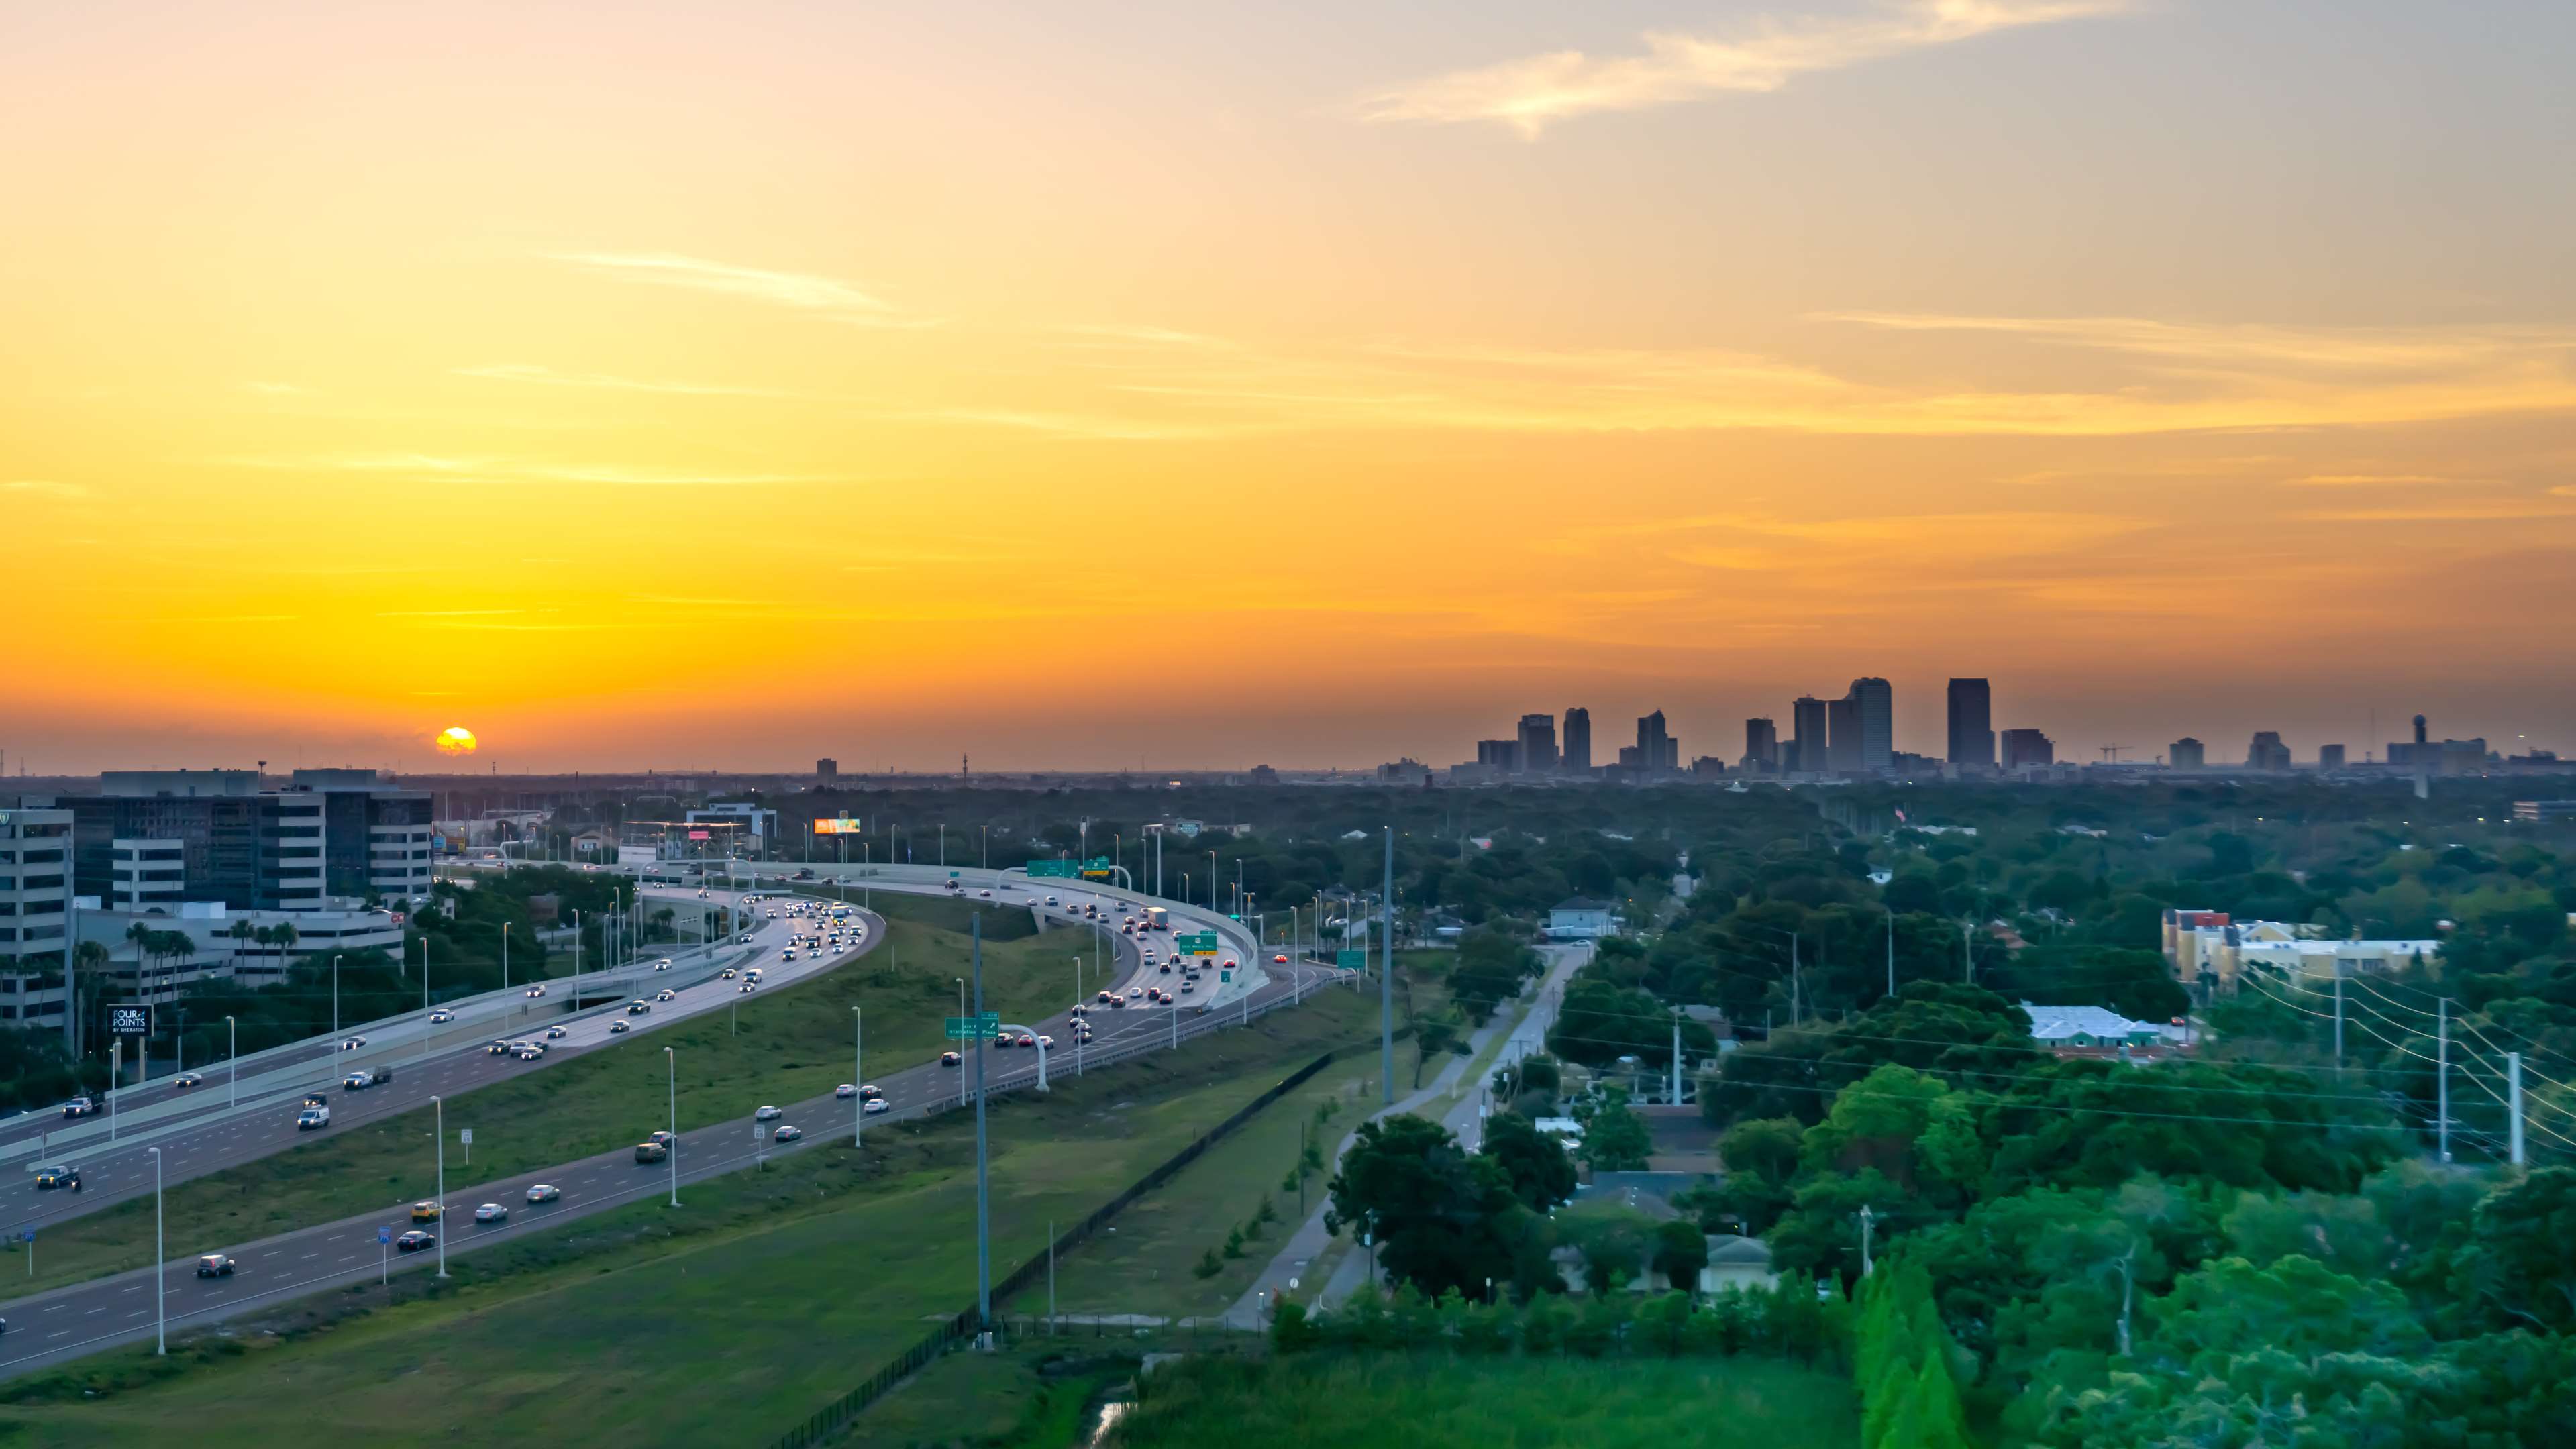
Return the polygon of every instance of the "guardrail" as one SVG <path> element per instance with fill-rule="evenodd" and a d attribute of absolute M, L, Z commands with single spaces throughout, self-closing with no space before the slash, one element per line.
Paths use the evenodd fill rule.
<path fill-rule="evenodd" d="M 1038 1282 L 1052 1259 L 1078 1246 L 1139 1198 L 1169 1181 L 1216 1143 L 1331 1064 L 1340 1052 L 1323 1053 L 1199 1136 L 1078 1223 L 1057 1236 L 1049 1248 L 1029 1258 L 993 1286 L 993 1301 L 1003 1302 Z M 985 1326 L 972 1308 L 950 1317 L 861 1384 L 774 1441 L 770 1449 L 808 1449 L 838 1435 L 888 1390 Z M 1285 1002 L 1276 998 L 1254 1014 L 1264 1014 Z M 1202 1030 L 1241 1022 L 1200 1022 Z M 1120 1051 L 1113 1060 L 1137 1054 L 1140 1049 Z"/>

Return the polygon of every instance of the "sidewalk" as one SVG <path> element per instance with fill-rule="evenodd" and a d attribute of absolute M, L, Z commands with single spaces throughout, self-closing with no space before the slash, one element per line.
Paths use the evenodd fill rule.
<path fill-rule="evenodd" d="M 1451 1057 L 1427 1086 L 1372 1114 L 1369 1120 L 1405 1113 L 1435 1114 L 1471 1151 L 1480 1143 L 1485 1101 L 1484 1080 L 1462 1080 L 1500 1035 L 1504 1040 L 1495 1062 L 1514 1061 L 1541 1051 L 1569 976 L 1591 957 L 1590 946 L 1542 948 L 1552 959 L 1533 992 L 1469 1035 L 1469 1054 Z M 1325 1203 L 1319 1203 L 1226 1314 L 1228 1320 L 1247 1320 L 1286 1293 L 1321 1306 L 1348 1296 L 1369 1274 L 1370 1256 L 1355 1244 L 1333 1265 L 1327 1283 L 1312 1282 L 1306 1272 L 1336 1240 L 1324 1228 Z M 1335 1148 L 1325 1172 L 1333 1172 L 1356 1139 L 1357 1125 Z"/>

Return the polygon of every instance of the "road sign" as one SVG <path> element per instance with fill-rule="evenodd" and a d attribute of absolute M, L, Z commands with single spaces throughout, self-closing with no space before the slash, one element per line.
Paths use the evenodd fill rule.
<path fill-rule="evenodd" d="M 390 1243 L 394 1235 L 394 1229 L 390 1226 L 379 1226 L 378 1233 L 380 1244 Z"/>
<path fill-rule="evenodd" d="M 460 1130 L 460 1140 L 462 1145 L 470 1146 L 473 1142 L 473 1129 L 465 1128 Z"/>
<path fill-rule="evenodd" d="M 1028 863 L 1026 873 L 1033 878 L 1073 878 L 1077 871 L 1079 863 L 1069 860 L 1036 860 Z"/>
<path fill-rule="evenodd" d="M 1113 871 L 1112 861 L 1105 857 L 1090 859 L 1082 863 L 1081 873 L 1086 877 L 1108 877 Z"/>
<path fill-rule="evenodd" d="M 152 1033 L 152 1006 L 147 1005 L 110 1006 L 110 1030 L 113 1035 L 149 1037 Z"/>
<path fill-rule="evenodd" d="M 957 1017 L 944 1018 L 946 1038 L 952 1040 L 970 1040 L 980 1037 L 993 1037 L 999 1035 L 999 1018 L 997 1013 L 987 1013 L 979 1018 Z"/>
<path fill-rule="evenodd" d="M 1229 983 L 1231 979 L 1231 974 L 1230 970 L 1221 970 L 1220 975 L 1220 983 Z"/>
<path fill-rule="evenodd" d="M 1367 962 L 1367 952 L 1363 950 L 1344 949 L 1337 951 L 1335 964 L 1340 970 L 1365 970 Z"/>
<path fill-rule="evenodd" d="M 1215 932 L 1197 933 L 1176 933 L 1173 938 L 1175 949 L 1189 954 L 1212 955 L 1218 951 L 1218 938 Z"/>

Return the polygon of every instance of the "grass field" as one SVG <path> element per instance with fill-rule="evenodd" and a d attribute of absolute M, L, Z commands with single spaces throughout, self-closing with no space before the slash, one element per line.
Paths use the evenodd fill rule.
<path fill-rule="evenodd" d="M 1107 1442 L 1122 1449 L 1202 1449 L 1214 1443 L 1233 1449 L 1483 1449 L 1547 1449 L 1667 1449 L 1674 1445 L 1721 1446 L 1725 1449 L 1821 1449 L 1858 1442 L 1859 1420 L 1855 1392 L 1844 1376 L 1768 1360 L 1578 1360 L 1397 1355 L 1377 1359 L 1317 1354 L 1278 1361 L 1204 1356 L 1159 1368 L 1141 1382 L 1138 1407 L 1117 1425 Z"/>
<path fill-rule="evenodd" d="M 148 1351 L 120 1351 L 74 1371 L 0 1388 L 23 1444 L 101 1446 L 186 1441 L 212 1449 L 309 1441 L 322 1423 L 334 1438 L 393 1446 L 511 1440 L 639 1445 L 759 1444 L 845 1391 L 944 1316 L 972 1303 L 971 1117 L 955 1113 L 870 1134 L 866 1172 L 844 1145 L 783 1158 L 768 1174 L 743 1173 L 689 1187 L 678 1213 L 650 1204 L 599 1216 L 503 1251 L 458 1258 L 456 1288 L 279 1339 L 244 1321 L 232 1339 L 248 1351 L 204 1364 L 180 1354 L 178 1377 L 85 1399 L 83 1389 L 120 1387 L 153 1366 Z M 1314 1054 L 1358 1036 L 1357 1012 L 1325 1001 L 1063 1084 L 1052 1096 L 998 1098 L 992 1113 L 995 1272 L 1042 1248 L 1047 1223 L 1074 1220 Z M 343 1301 L 380 1301 L 370 1288 Z"/>
<path fill-rule="evenodd" d="M 680 1125 L 688 1128 L 827 1092 L 851 1076 L 851 1007 L 865 1008 L 869 1062 L 876 1073 L 916 1065 L 943 1049 L 943 1019 L 956 1010 L 955 978 L 969 973 L 968 937 L 908 918 L 913 907 L 962 924 L 970 907 L 951 900 L 894 897 L 905 904 L 875 951 L 822 976 L 749 998 L 735 1013 L 715 1013 L 606 1050 L 590 1052 L 458 1097 L 446 1104 L 447 1127 L 476 1130 L 470 1166 L 450 1148 L 450 1189 L 550 1165 L 628 1144 L 666 1119 L 666 1066 L 659 1045 L 676 1047 Z M 425 1196 L 434 1189 L 433 1114 L 425 1108 L 380 1122 L 343 1128 L 267 1158 L 174 1186 L 166 1196 L 174 1257 Z M 153 1203 L 144 1198 L 47 1229 L 32 1281 L 12 1254 L 0 1258 L 0 1291 L 14 1294 L 145 1265 L 151 1254 Z M 1024 934 L 984 948 L 986 1002 L 1005 1015 L 1060 1009 L 1074 994 L 1068 934 Z M 1027 911 L 995 912 L 993 918 L 1029 921 Z"/>
<path fill-rule="evenodd" d="M 1097 1394 L 1132 1380 L 1140 1360 L 1139 1344 L 1131 1342 L 1036 1338 L 1017 1340 L 998 1353 L 954 1353 L 940 1359 L 871 1407 L 843 1443 L 868 1449 L 911 1449 L 962 1444 L 1008 1446 L 1012 1449 L 1066 1449 L 1075 1444 L 1085 1409 Z"/>
<path fill-rule="evenodd" d="M 1232 1306 L 1300 1220 L 1298 1194 L 1283 1183 L 1298 1155 L 1302 1129 L 1312 1132 L 1327 1160 L 1339 1138 L 1364 1117 L 1376 1064 L 1373 1052 L 1361 1051 L 1339 1060 L 1121 1214 L 1115 1234 L 1106 1234 L 1058 1265 L 1057 1311 L 1068 1314 L 1214 1315 Z M 1192 1269 L 1207 1251 L 1221 1248 L 1233 1226 L 1251 1224 L 1263 1197 L 1271 1198 L 1276 1217 L 1213 1277 L 1201 1278 Z M 1010 1304 L 1013 1313 L 1043 1315 L 1048 1309 L 1043 1285 Z M 1309 1175 L 1306 1187 L 1308 1210 L 1322 1201 L 1329 1170 Z M 1316 1106 L 1331 1099 L 1345 1105 L 1328 1126 L 1312 1127 Z"/>

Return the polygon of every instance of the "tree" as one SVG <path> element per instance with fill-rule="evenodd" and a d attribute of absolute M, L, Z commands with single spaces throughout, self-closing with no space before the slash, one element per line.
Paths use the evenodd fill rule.
<path fill-rule="evenodd" d="M 1524 982 L 1537 971 L 1537 956 L 1528 946 L 1496 931 L 1480 928 L 1462 936 L 1450 982 L 1453 998 L 1474 1022 L 1485 1020 L 1502 1001 L 1518 995 Z"/>
<path fill-rule="evenodd" d="M 1660 1223 L 1655 1232 L 1651 1266 L 1662 1275 L 1670 1286 L 1686 1293 L 1696 1291 L 1699 1273 L 1708 1262 L 1706 1239 L 1696 1222 L 1688 1219 L 1675 1219 Z"/>
<path fill-rule="evenodd" d="M 1575 1166 L 1557 1136 L 1540 1132 L 1530 1118 L 1517 1111 L 1506 1110 L 1488 1120 L 1480 1153 L 1497 1163 L 1516 1198 L 1534 1211 L 1544 1212 L 1573 1198 L 1577 1178 Z"/>
<path fill-rule="evenodd" d="M 1362 1124 L 1330 1185 L 1326 1229 L 1336 1235 L 1346 1227 L 1372 1234 L 1382 1266 L 1397 1280 L 1433 1294 L 1450 1288 L 1482 1290 L 1484 1278 L 1509 1276 L 1512 1258 L 1513 1215 L 1524 1213 L 1501 1166 L 1488 1156 L 1466 1154 L 1448 1129 L 1416 1115 L 1401 1114 Z"/>
<path fill-rule="evenodd" d="M 1643 1270 L 1656 1243 L 1657 1222 L 1639 1210 L 1614 1201 L 1592 1200 L 1555 1214 L 1561 1237 L 1582 1254 L 1585 1281 L 1593 1293 L 1605 1293 L 1634 1279 Z"/>
<path fill-rule="evenodd" d="M 1634 1171 L 1645 1169 L 1651 1150 L 1651 1138 L 1643 1119 L 1627 1105 L 1627 1093 L 1616 1087 L 1604 1087 L 1597 1096 L 1578 1101 L 1574 1112 L 1585 1128 L 1579 1151 L 1586 1165 L 1595 1172 Z"/>
<path fill-rule="evenodd" d="M 2483 1201 L 2475 1212 L 2473 1260 L 2478 1288 L 2504 1321 L 2561 1333 L 2576 1325 L 2576 1169 L 2553 1167 L 2540 1170 Z"/>

